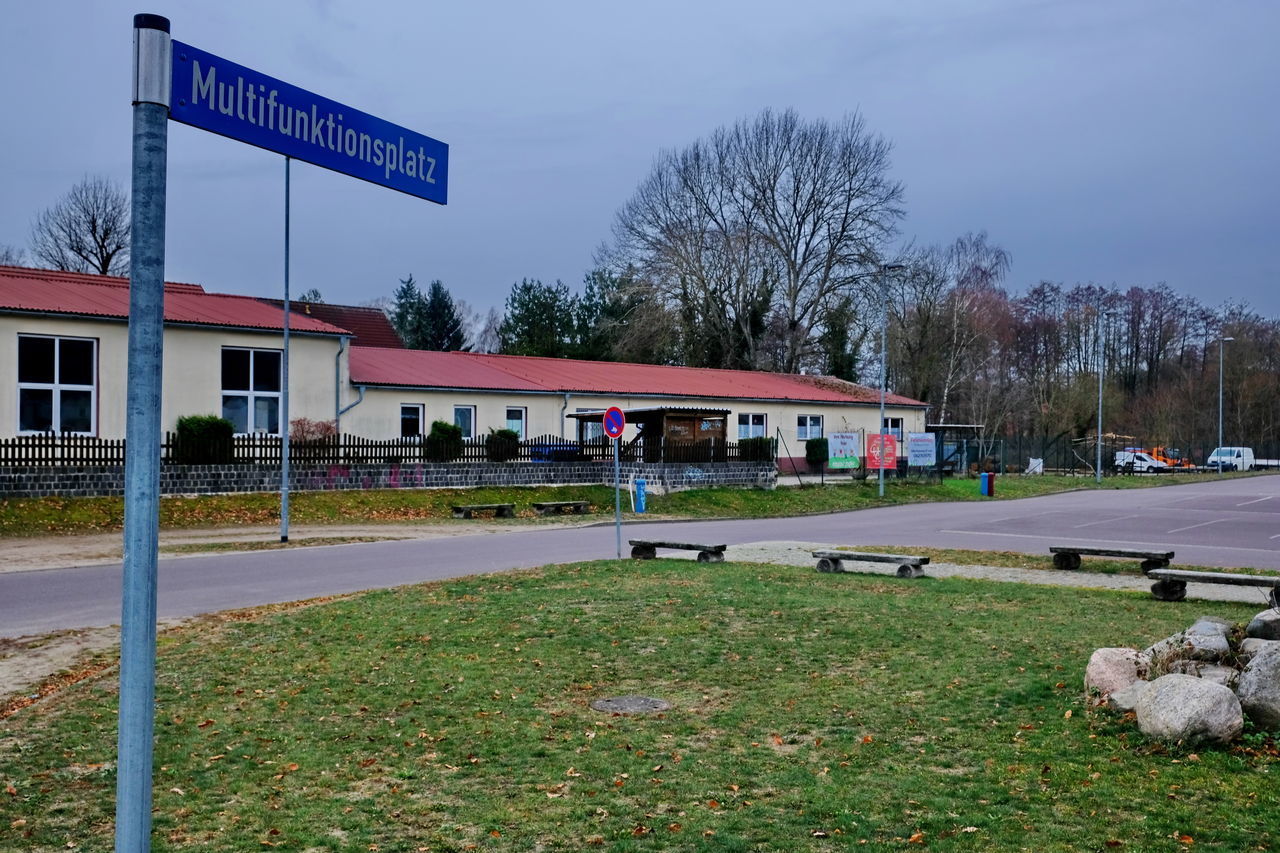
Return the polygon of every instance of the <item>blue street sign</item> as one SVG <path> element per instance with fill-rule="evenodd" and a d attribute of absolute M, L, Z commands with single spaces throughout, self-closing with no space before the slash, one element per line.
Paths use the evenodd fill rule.
<path fill-rule="evenodd" d="M 173 39 L 170 116 L 173 120 L 441 204 L 447 201 L 448 146 L 442 142 L 323 97 L 180 42 Z"/>
<path fill-rule="evenodd" d="M 617 407 L 611 407 L 605 413 L 603 417 L 603 428 L 606 435 L 610 438 L 616 439 L 621 437 L 624 431 L 626 422 L 624 413 Z"/>

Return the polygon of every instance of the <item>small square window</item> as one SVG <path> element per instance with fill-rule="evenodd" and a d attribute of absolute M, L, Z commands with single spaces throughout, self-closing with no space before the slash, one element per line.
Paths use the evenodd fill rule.
<path fill-rule="evenodd" d="M 738 439 L 764 437 L 766 433 L 766 415 L 762 413 L 743 413 L 738 415 Z"/>
<path fill-rule="evenodd" d="M 797 418 L 797 438 L 800 440 L 818 439 L 823 437 L 823 418 L 819 415 L 799 415 Z"/>

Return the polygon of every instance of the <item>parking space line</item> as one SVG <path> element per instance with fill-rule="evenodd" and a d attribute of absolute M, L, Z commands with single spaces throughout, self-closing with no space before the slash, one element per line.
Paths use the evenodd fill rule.
<path fill-rule="evenodd" d="M 1184 531 L 1223 522 L 1229 520 L 1220 518 L 1192 525 L 1165 531 L 1166 534 L 1170 534 Z"/>
<path fill-rule="evenodd" d="M 1140 517 L 1139 513 L 1119 517 L 1103 519 L 1098 521 L 1090 522 L 1073 526 L 1073 529 L 1083 528 L 1095 525 L 1116 522 L 1131 518 Z"/>
<path fill-rule="evenodd" d="M 1275 496 L 1268 495 L 1252 500 L 1237 504 L 1235 506 L 1243 506 L 1252 504 L 1272 499 Z"/>

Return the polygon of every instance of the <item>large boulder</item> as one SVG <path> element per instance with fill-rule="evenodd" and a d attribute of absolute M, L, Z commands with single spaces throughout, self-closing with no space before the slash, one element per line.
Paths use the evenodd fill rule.
<path fill-rule="evenodd" d="M 1272 640 L 1280 640 L 1280 610 L 1272 608 L 1262 612 L 1256 615 L 1246 628 L 1246 636 L 1253 638 Z"/>
<path fill-rule="evenodd" d="M 1212 681 L 1181 674 L 1168 674 L 1154 680 L 1138 699 L 1135 708 L 1139 728 L 1145 735 L 1154 739 L 1187 744 L 1228 744 L 1239 736 L 1243 728 L 1243 714 L 1240 702 L 1231 689 Z"/>
<path fill-rule="evenodd" d="M 1230 653 L 1230 642 L 1225 633 L 1194 633 L 1190 630 L 1166 638 L 1155 643 L 1142 652 L 1149 657 L 1153 670 L 1163 672 L 1169 671 L 1170 665 L 1174 661 L 1187 659 L 1214 662 L 1220 661 Z"/>
<path fill-rule="evenodd" d="M 1270 640 L 1248 637 L 1241 641 L 1239 649 L 1239 657 L 1246 662 L 1259 652 L 1266 648 L 1274 646 L 1280 648 L 1280 640 Z"/>
<path fill-rule="evenodd" d="M 1149 664 L 1149 659 L 1137 650 L 1129 648 L 1108 647 L 1095 650 L 1086 667 L 1084 682 L 1086 694 L 1104 699 L 1111 694 L 1145 678 Z"/>
<path fill-rule="evenodd" d="M 1243 710 L 1255 725 L 1267 730 L 1280 730 L 1280 644 L 1270 644 L 1254 654 L 1240 676 L 1236 686 L 1236 692 Z"/>

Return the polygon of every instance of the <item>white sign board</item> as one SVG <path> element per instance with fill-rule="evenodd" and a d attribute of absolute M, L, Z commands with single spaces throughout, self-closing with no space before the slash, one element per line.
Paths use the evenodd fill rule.
<path fill-rule="evenodd" d="M 908 465 L 925 467 L 935 465 L 937 460 L 936 449 L 936 438 L 934 433 L 907 433 L 907 445 Z"/>
<path fill-rule="evenodd" d="M 861 433 L 855 432 L 837 432 L 828 434 L 828 467 L 832 469 L 838 469 L 859 468 L 861 463 L 862 449 Z"/>

